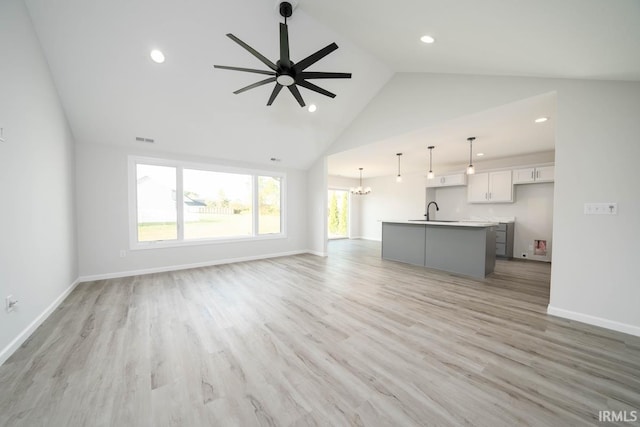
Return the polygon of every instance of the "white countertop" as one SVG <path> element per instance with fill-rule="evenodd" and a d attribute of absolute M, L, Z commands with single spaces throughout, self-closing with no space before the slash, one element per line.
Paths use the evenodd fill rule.
<path fill-rule="evenodd" d="M 420 220 L 413 221 L 409 220 L 382 220 L 383 223 L 412 224 L 417 225 L 442 226 L 467 227 L 478 227 L 482 228 L 498 226 L 499 224 L 495 222 L 468 221 L 443 222 L 435 220 L 432 221 Z"/>

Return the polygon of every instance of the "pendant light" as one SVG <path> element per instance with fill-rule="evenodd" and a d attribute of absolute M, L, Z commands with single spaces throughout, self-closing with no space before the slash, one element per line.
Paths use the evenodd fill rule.
<path fill-rule="evenodd" d="M 369 187 L 363 188 L 362 183 L 362 172 L 363 168 L 361 167 L 359 168 L 360 174 L 359 186 L 355 188 L 350 188 L 350 192 L 355 195 L 366 195 L 370 193 L 371 192 L 371 188 Z"/>
<path fill-rule="evenodd" d="M 427 179 L 432 179 L 434 178 L 434 174 L 432 170 L 432 150 L 436 147 L 434 146 L 430 146 L 428 147 L 429 151 L 429 171 L 427 177 Z"/>
<path fill-rule="evenodd" d="M 402 155 L 402 153 L 397 153 L 398 161 L 398 173 L 396 178 L 396 182 L 401 184 L 402 180 L 400 166 L 400 159 Z"/>
<path fill-rule="evenodd" d="M 469 141 L 470 145 L 470 154 L 469 165 L 467 168 L 466 173 L 467 175 L 471 175 L 475 173 L 475 169 L 472 163 L 472 147 L 473 141 L 477 138 L 473 137 L 470 137 L 466 139 Z"/>

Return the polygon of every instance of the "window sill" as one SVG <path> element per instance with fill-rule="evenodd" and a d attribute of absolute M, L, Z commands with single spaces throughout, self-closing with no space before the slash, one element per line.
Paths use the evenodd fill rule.
<path fill-rule="evenodd" d="M 185 241 L 165 241 L 143 242 L 135 242 L 130 245 L 130 250 L 134 251 L 139 250 L 143 250 L 169 248 L 224 244 L 235 243 L 256 242 L 266 240 L 286 239 L 287 235 L 283 233 L 278 234 L 272 234 L 256 236 L 238 237 L 229 237 L 210 239 L 212 238 L 200 239 L 196 239 Z"/>

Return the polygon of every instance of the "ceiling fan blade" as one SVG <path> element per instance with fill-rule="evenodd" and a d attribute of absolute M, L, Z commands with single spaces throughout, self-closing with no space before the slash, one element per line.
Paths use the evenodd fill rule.
<path fill-rule="evenodd" d="M 246 72 L 262 74 L 269 75 L 273 75 L 277 74 L 273 71 L 270 71 L 254 69 L 235 67 L 230 66 L 214 65 L 214 68 L 230 70 Z"/>
<path fill-rule="evenodd" d="M 296 84 L 303 87 L 316 92 L 322 94 L 331 98 L 335 98 L 336 95 L 324 89 L 304 80 L 298 80 L 297 79 Z"/>
<path fill-rule="evenodd" d="M 277 96 L 280 92 L 283 86 L 278 83 L 277 82 L 268 101 L 267 106 L 273 105 L 272 104 Z"/>
<path fill-rule="evenodd" d="M 272 77 L 255 83 L 240 89 L 233 92 L 234 94 L 238 94 L 257 87 L 276 81 L 276 77 Z"/>
<path fill-rule="evenodd" d="M 300 105 L 302 107 L 306 106 L 305 105 L 304 101 L 296 85 L 292 84 L 293 85 L 288 86 L 289 91 L 291 92 Z"/>
<path fill-rule="evenodd" d="M 230 33 L 226 35 L 240 45 L 249 52 L 274 71 L 277 71 L 277 66 L 272 62 L 264 56 L 247 44 L 232 34 Z"/>
<path fill-rule="evenodd" d="M 335 42 L 323 48 L 304 59 L 295 64 L 294 69 L 298 72 L 302 71 L 326 56 L 330 53 L 339 48 Z"/>
<path fill-rule="evenodd" d="M 298 74 L 299 77 L 303 79 L 330 79 L 349 78 L 353 77 L 351 73 L 346 73 L 324 72 L 303 72 Z"/>
<path fill-rule="evenodd" d="M 289 43 L 288 34 L 288 28 L 286 24 L 280 22 L 280 61 L 282 66 L 289 67 L 291 66 L 290 59 Z"/>

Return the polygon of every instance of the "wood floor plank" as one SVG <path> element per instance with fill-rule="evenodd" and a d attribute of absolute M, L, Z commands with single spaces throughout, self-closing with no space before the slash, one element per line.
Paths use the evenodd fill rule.
<path fill-rule="evenodd" d="M 528 261 L 498 261 L 495 272 L 483 281 L 380 259 L 380 243 L 356 240 L 330 242 L 328 258 L 303 255 L 93 282 L 81 284 L 0 369 L 0 426 L 17 426 L 430 426 L 599 425 L 598 410 L 640 411 L 640 338 L 546 315 L 551 265 Z"/>

